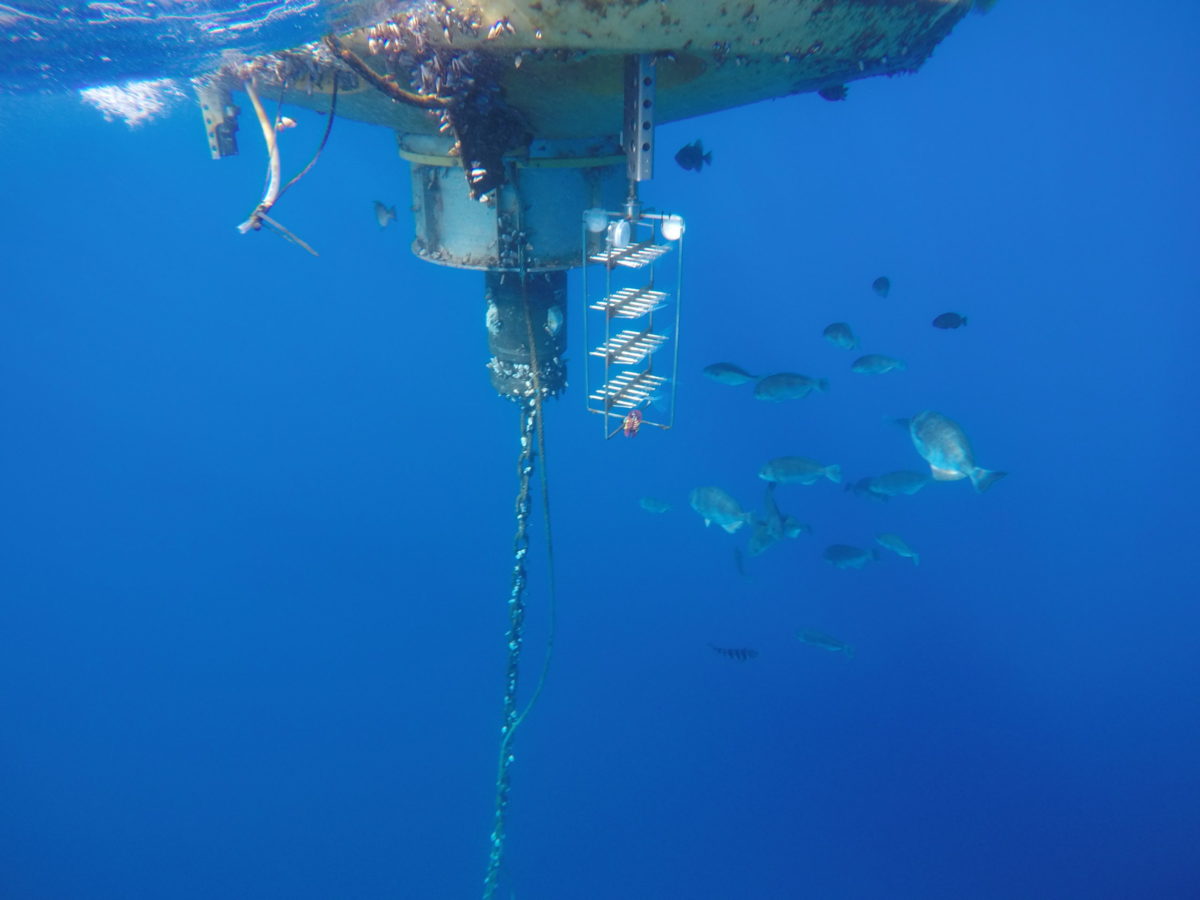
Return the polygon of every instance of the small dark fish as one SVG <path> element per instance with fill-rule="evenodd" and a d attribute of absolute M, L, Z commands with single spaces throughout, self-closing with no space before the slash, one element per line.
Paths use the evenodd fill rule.
<path fill-rule="evenodd" d="M 709 644 L 709 647 L 716 652 L 736 661 L 747 661 L 758 656 L 758 651 L 751 648 L 724 648 Z"/>
<path fill-rule="evenodd" d="M 375 217 L 380 228 L 386 228 L 389 223 L 397 219 L 396 207 L 394 205 L 390 207 L 386 206 L 381 202 L 376 200 L 374 206 Z"/>
<path fill-rule="evenodd" d="M 967 317 L 958 314 L 953 312 L 947 312 L 937 316 L 932 321 L 933 326 L 940 329 L 955 329 L 967 325 Z"/>
<path fill-rule="evenodd" d="M 827 101 L 843 101 L 847 99 L 848 93 L 848 88 L 844 83 L 823 88 L 817 91 L 819 97 Z"/>
<path fill-rule="evenodd" d="M 712 151 L 706 153 L 703 149 L 702 143 L 699 139 L 691 144 L 686 145 L 679 150 L 675 156 L 675 161 L 685 170 L 700 172 L 704 164 L 712 165 Z"/>
<path fill-rule="evenodd" d="M 890 291 L 891 284 L 889 278 L 885 276 L 881 276 L 872 281 L 872 289 L 878 294 L 883 297 L 887 297 Z"/>

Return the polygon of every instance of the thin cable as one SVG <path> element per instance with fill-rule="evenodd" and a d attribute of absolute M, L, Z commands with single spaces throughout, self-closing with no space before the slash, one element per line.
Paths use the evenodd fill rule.
<path fill-rule="evenodd" d="M 314 167 L 327 143 L 332 128 L 337 106 L 338 92 L 338 79 L 335 72 L 331 94 L 331 104 L 322 138 L 313 156 L 305 167 L 279 190 L 276 201 L 284 195 L 288 189 L 304 177 Z"/>

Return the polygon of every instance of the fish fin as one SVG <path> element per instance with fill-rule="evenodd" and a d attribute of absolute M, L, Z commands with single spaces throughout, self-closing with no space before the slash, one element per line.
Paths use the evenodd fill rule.
<path fill-rule="evenodd" d="M 831 464 L 825 468 L 824 473 L 826 478 L 835 483 L 841 483 L 842 479 L 842 475 L 840 465 L 836 464 Z"/>
<path fill-rule="evenodd" d="M 705 152 L 703 155 L 704 162 L 710 165 L 712 164 L 712 151 Z"/>
<path fill-rule="evenodd" d="M 745 519 L 732 522 L 726 523 L 721 526 L 728 534 L 736 533 L 745 523 Z"/>
<path fill-rule="evenodd" d="M 918 553 L 913 553 L 911 556 L 914 566 L 919 566 L 919 562 L 920 558 Z"/>
<path fill-rule="evenodd" d="M 825 378 L 821 378 L 816 381 L 816 385 L 817 389 L 821 392 L 828 392 L 829 388 L 829 380 Z"/>
<path fill-rule="evenodd" d="M 853 646 L 846 645 L 844 649 L 844 655 L 848 658 L 854 658 L 855 652 Z"/>
<path fill-rule="evenodd" d="M 961 323 L 962 327 L 967 325 L 967 317 L 963 316 L 965 317 L 962 317 Z"/>
<path fill-rule="evenodd" d="M 974 487 L 977 492 L 981 493 L 987 490 L 995 483 L 1006 476 L 1009 473 L 1002 471 L 993 471 L 977 467 L 971 471 L 969 476 Z"/>
<path fill-rule="evenodd" d="M 893 417 L 885 416 L 883 421 L 888 424 L 908 429 L 911 424 L 911 418 L 907 417 Z"/>
<path fill-rule="evenodd" d="M 872 547 L 869 551 L 871 557 L 873 561 L 878 562 L 882 559 L 882 554 L 878 548 Z"/>

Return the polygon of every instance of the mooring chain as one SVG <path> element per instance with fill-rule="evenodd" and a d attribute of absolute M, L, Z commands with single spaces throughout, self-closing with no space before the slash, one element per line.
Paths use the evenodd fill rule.
<path fill-rule="evenodd" d="M 531 504 L 530 493 L 535 443 L 536 405 L 531 400 L 521 405 L 520 453 L 518 457 L 519 488 L 515 508 L 517 526 L 514 541 L 512 584 L 508 601 L 509 627 L 507 634 L 508 661 L 506 671 L 500 746 L 496 787 L 495 820 L 490 839 L 489 861 L 484 883 L 484 899 L 490 900 L 498 886 L 504 846 L 506 818 L 510 789 L 510 768 L 514 760 L 510 744 L 518 719 L 517 696 L 525 614 L 524 593 L 526 582 L 525 562 L 529 548 L 528 529 Z"/>

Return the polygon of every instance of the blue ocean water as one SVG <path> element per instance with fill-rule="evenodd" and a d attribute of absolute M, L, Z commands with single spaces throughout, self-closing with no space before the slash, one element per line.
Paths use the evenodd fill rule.
<path fill-rule="evenodd" d="M 572 389 L 547 407 L 547 461 L 557 572 L 558 632 L 547 690 L 518 735 L 503 896 L 522 898 L 1187 898 L 1200 896 L 1200 622 L 1195 584 L 1197 239 L 1196 13 L 1174 4 L 1006 3 L 962 23 L 917 76 L 854 83 L 844 104 L 802 95 L 662 127 L 658 173 L 645 196 L 688 217 L 678 427 L 605 442 L 582 398 L 580 308 L 570 310 Z M 72 94 L 0 96 L 0 423 L 0 896 L 13 899 L 478 897 L 492 815 L 516 485 L 518 410 L 490 391 L 479 275 L 434 267 L 411 257 L 411 222 L 379 230 L 371 201 L 408 205 L 409 176 L 388 131 L 339 120 L 320 164 L 281 204 L 278 217 L 321 252 L 315 259 L 274 236 L 234 231 L 260 197 L 263 160 L 249 128 L 239 157 L 212 163 L 192 104 L 134 129 L 107 121 Z M 1011 473 L 982 496 L 960 481 L 876 504 L 826 483 L 778 488 L 779 504 L 815 530 L 734 567 L 747 536 L 704 527 L 686 503 L 692 487 L 715 483 L 757 507 L 767 458 L 797 454 L 840 463 L 848 479 L 922 465 L 904 431 L 884 421 L 932 407 L 964 424 L 982 465 Z M 698 374 L 715 360 L 829 377 L 829 394 L 773 405 Z M 868 544 L 879 531 L 897 531 L 922 553 L 919 568 L 891 555 L 862 571 L 837 571 L 820 558 L 828 543 Z M 838 320 L 852 323 L 865 350 L 904 358 L 906 372 L 860 377 L 820 330 Z M 525 690 L 539 666 L 549 601 L 544 554 L 531 560 Z M 669 154 L 699 136 L 715 159 L 701 174 L 678 170 Z M 854 645 L 852 660 L 797 641 L 799 628 L 819 629 Z M 321 118 L 300 110 L 295 144 L 319 140 Z M 968 327 L 939 332 L 928 322 L 947 309 L 968 315 Z M 758 650 L 744 663 L 713 653 L 708 644 Z M 673 503 L 658 517 L 638 508 L 645 494 Z M 887 299 L 869 287 L 882 274 L 893 282 Z"/>

